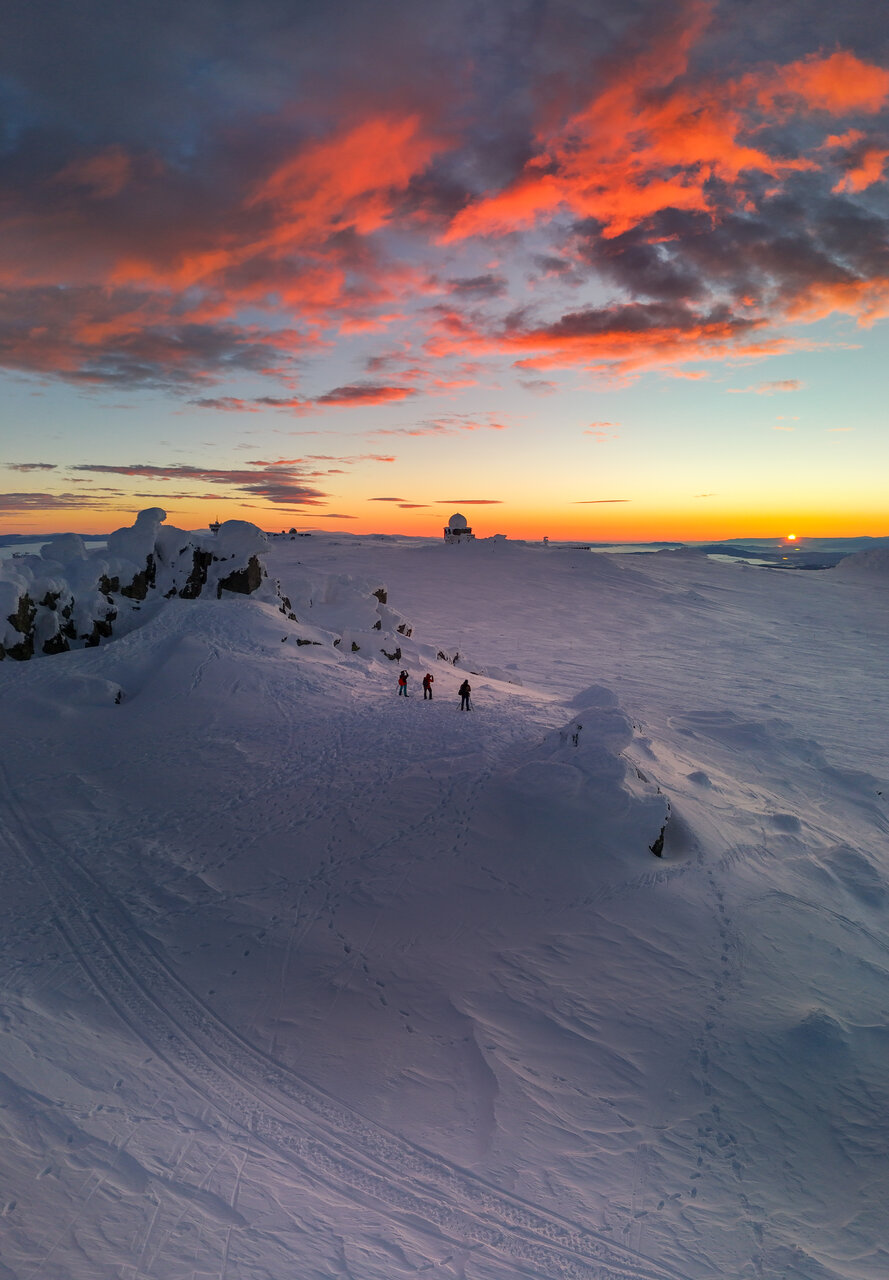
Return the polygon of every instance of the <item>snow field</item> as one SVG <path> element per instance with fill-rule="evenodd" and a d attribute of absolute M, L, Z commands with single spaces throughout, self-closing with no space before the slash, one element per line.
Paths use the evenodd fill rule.
<path fill-rule="evenodd" d="M 422 1273 L 476 1280 L 510 1277 L 882 1277 L 887 1269 L 881 1225 L 886 1189 L 886 743 L 867 729 L 884 711 L 885 598 L 828 574 L 779 575 L 685 558 L 616 559 L 502 546 L 409 548 L 317 538 L 274 547 L 267 561 L 298 621 L 255 599 L 171 601 L 144 626 L 104 646 L 0 670 L 10 741 L 2 761 L 4 840 L 2 1099 L 3 1266 L 11 1277 L 389 1277 Z M 376 587 L 386 584 L 391 608 L 414 627 L 395 662 L 375 651 Z M 470 674 L 476 711 L 460 714 L 455 688 L 474 669 L 523 682 Z M 399 667 L 412 670 L 410 706 L 395 695 Z M 648 853 L 670 803 L 663 860 Z M 436 674 L 434 701 L 422 702 L 423 670 Z M 304 645 L 308 599 L 319 645 Z M 434 657 L 460 651 L 458 667 Z"/>

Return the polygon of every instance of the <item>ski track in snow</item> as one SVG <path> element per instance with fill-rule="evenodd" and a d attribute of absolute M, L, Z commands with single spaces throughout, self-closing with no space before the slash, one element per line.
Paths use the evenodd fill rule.
<path fill-rule="evenodd" d="M 255 1050 L 202 1004 L 141 940 L 133 923 L 98 883 L 55 843 L 44 851 L 47 838 L 24 820 L 1 765 L 2 799 L 18 830 L 8 827 L 4 835 L 12 853 L 31 864 L 43 880 L 52 902 L 55 921 L 76 959 L 98 992 L 137 1036 L 216 1111 L 220 1127 L 235 1123 L 253 1140 L 267 1144 L 337 1190 L 367 1197 L 407 1223 L 414 1218 L 437 1226 L 443 1238 L 456 1245 L 482 1247 L 532 1276 L 587 1280 L 681 1280 L 679 1273 L 515 1198 L 368 1122 Z M 151 1225 L 142 1252 L 147 1251 Z"/>

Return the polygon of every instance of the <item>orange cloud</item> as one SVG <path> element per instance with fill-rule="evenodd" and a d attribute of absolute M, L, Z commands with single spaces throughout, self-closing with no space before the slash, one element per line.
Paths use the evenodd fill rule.
<path fill-rule="evenodd" d="M 855 111 L 872 114 L 880 111 L 889 99 L 889 71 L 861 60 L 850 52 L 840 50 L 827 57 L 816 55 L 794 62 L 778 70 L 771 82 L 763 85 L 759 94 L 760 104 L 766 109 L 772 109 L 781 102 L 782 97 L 792 99 L 787 108 L 797 110 L 801 104 L 807 109 L 837 115 Z"/>
<path fill-rule="evenodd" d="M 314 399 L 314 404 L 325 406 L 344 406 L 371 405 L 401 401 L 417 394 L 415 388 L 400 386 L 390 386 L 367 383 L 340 386 Z"/>
<path fill-rule="evenodd" d="M 876 321 L 889 316 L 889 277 L 884 276 L 871 279 L 853 279 L 842 281 L 814 281 L 800 291 L 787 307 L 786 315 L 789 320 L 816 321 L 838 312 L 853 316 L 860 327 L 869 329 Z"/>
<path fill-rule="evenodd" d="M 719 212 L 710 184 L 715 179 L 732 188 L 744 173 L 760 173 L 773 178 L 821 166 L 806 155 L 773 155 L 751 141 L 762 122 L 762 113 L 877 111 L 889 96 L 889 73 L 845 51 L 747 75 L 735 82 L 690 81 L 687 55 L 707 22 L 709 7 L 696 4 L 658 41 L 628 65 L 619 63 L 612 80 L 597 92 L 586 107 L 549 136 L 538 138 L 539 149 L 509 186 L 479 198 L 457 213 L 441 240 L 445 244 L 480 235 L 502 235 L 524 229 L 564 211 L 575 218 L 592 218 L 601 224 L 604 238 L 616 237 L 664 209 Z M 849 182 L 873 182 L 878 160 L 875 152 Z"/>
<path fill-rule="evenodd" d="M 319 230 L 351 225 L 362 235 L 376 230 L 388 220 L 393 210 L 392 192 L 405 189 L 413 175 L 423 170 L 445 143 L 422 134 L 419 116 L 384 116 L 366 120 L 348 132 L 310 146 L 278 167 L 246 202 L 248 208 L 269 203 L 279 214 L 277 243 L 288 244 L 318 238 Z"/>
<path fill-rule="evenodd" d="M 859 192 L 878 182 L 883 180 L 886 161 L 889 156 L 889 149 L 870 147 L 859 154 L 857 161 L 835 185 L 832 189 L 835 192 Z"/>
<path fill-rule="evenodd" d="M 832 188 L 833 192 L 855 193 L 863 190 L 883 180 L 886 160 L 889 156 L 889 149 L 870 139 L 860 129 L 851 129 L 840 135 L 829 135 L 818 150 L 838 151 L 842 153 L 840 161 L 846 171 Z"/>
<path fill-rule="evenodd" d="M 162 293 L 201 288 L 219 315 L 230 316 L 246 303 L 288 309 L 302 317 L 325 322 L 338 313 L 347 331 L 357 333 L 381 329 L 401 318 L 398 312 L 375 314 L 376 308 L 422 290 L 427 274 L 407 264 L 380 260 L 365 240 L 391 220 L 406 186 L 447 143 L 424 133 L 417 114 L 378 116 L 297 149 L 221 218 L 217 217 L 158 239 L 148 253 L 123 251 L 109 267 L 106 276 L 115 285 L 132 285 Z"/>

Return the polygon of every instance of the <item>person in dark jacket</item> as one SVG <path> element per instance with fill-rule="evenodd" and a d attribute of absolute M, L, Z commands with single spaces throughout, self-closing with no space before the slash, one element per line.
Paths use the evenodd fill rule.
<path fill-rule="evenodd" d="M 432 685 L 434 681 L 434 676 L 428 672 L 424 676 L 422 682 L 424 700 L 428 699 L 432 700 Z"/>
<path fill-rule="evenodd" d="M 458 691 L 461 699 L 461 710 L 470 710 L 470 701 L 471 687 L 468 680 L 464 680 Z"/>
<path fill-rule="evenodd" d="M 398 695 L 401 696 L 408 697 L 407 687 L 409 676 L 408 672 L 403 669 L 400 673 L 398 680 Z"/>

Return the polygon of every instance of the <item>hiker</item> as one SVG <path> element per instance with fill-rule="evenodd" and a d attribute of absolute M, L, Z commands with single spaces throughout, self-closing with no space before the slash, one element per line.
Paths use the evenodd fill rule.
<path fill-rule="evenodd" d="M 428 672 L 424 676 L 422 682 L 424 700 L 428 699 L 432 700 L 432 685 L 434 682 L 434 678 L 432 674 Z"/>
<path fill-rule="evenodd" d="M 408 697 L 407 686 L 409 676 L 406 670 L 402 669 L 398 679 L 398 695 Z"/>
<path fill-rule="evenodd" d="M 461 710 L 470 710 L 470 701 L 471 687 L 468 680 L 464 680 L 458 691 L 461 699 Z"/>

